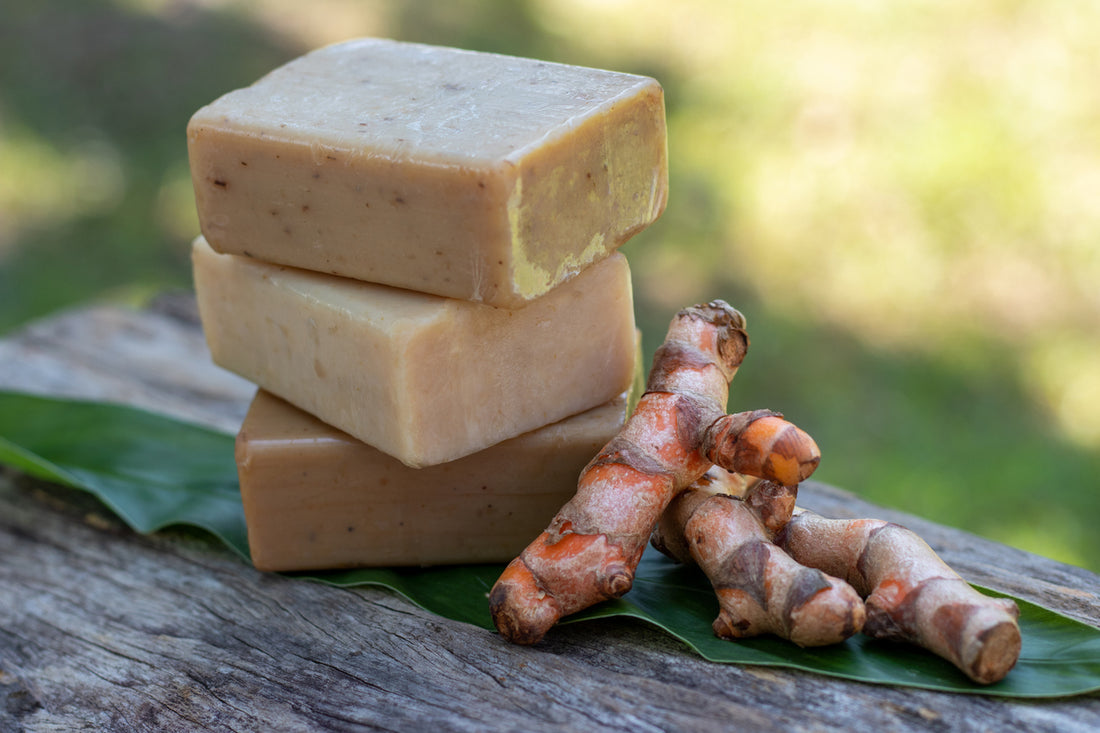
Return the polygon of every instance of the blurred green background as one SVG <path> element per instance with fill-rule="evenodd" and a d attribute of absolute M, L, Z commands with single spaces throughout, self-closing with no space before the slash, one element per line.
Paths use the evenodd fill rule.
<path fill-rule="evenodd" d="M 193 110 L 315 46 L 363 34 L 515 54 L 656 76 L 666 88 L 672 194 L 664 217 L 624 247 L 634 269 L 637 313 L 651 354 L 675 310 L 698 301 L 724 297 L 748 315 L 753 345 L 731 393 L 731 409 L 777 408 L 816 437 L 824 456 L 816 477 L 882 503 L 1100 572 L 1100 398 L 1100 4 L 1059 0 L 900 0 L 627 2 L 623 0 L 460 0 L 429 2 L 327 0 L 0 0 L 0 334 L 61 308 L 107 299 L 135 303 L 165 288 L 190 287 L 187 243 L 197 232 L 183 131 Z"/>

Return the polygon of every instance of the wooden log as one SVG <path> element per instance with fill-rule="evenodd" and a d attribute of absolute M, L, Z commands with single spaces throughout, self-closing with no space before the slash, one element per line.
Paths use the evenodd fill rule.
<path fill-rule="evenodd" d="M 6 469 L 0 473 L 0 730 L 56 731 L 331 730 L 723 730 L 734 729 L 849 730 L 856 719 L 870 728 L 904 731 L 1004 729 L 1088 731 L 1100 728 L 1100 695 L 1032 702 L 862 684 L 786 670 L 708 663 L 668 636 L 623 618 L 559 627 L 537 648 L 512 646 L 489 631 L 435 616 L 380 588 L 341 589 L 257 572 L 202 533 L 174 530 L 147 536 L 134 534 L 85 493 L 42 484 Z M 98 307 L 53 317 L 0 340 L 0 388 L 123 401 L 235 431 L 253 387 L 210 366 L 189 296 L 161 301 L 145 312 Z M 1038 602 L 1086 622 L 1100 626 L 1100 576 L 913 517 L 874 506 L 836 488 L 811 483 L 803 487 L 799 503 L 830 516 L 877 516 L 906 524 L 920 534 L 968 579 Z"/>

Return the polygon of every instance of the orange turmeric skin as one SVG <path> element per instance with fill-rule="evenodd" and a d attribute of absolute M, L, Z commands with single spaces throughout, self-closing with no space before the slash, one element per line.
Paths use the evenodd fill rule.
<path fill-rule="evenodd" d="M 792 488 L 813 473 L 820 461 L 820 450 L 809 435 L 777 414 L 767 410 L 758 410 L 754 412 L 723 416 L 708 428 L 704 437 L 703 450 L 708 459 L 716 465 L 733 472 L 767 479 Z"/>
<path fill-rule="evenodd" d="M 721 300 L 681 310 L 672 321 L 665 341 L 656 354 L 645 392 L 620 434 L 610 441 L 581 473 L 577 492 L 540 535 L 507 567 L 490 592 L 490 610 L 496 627 L 507 640 L 522 644 L 536 644 L 559 619 L 599 602 L 621 596 L 631 588 L 636 567 L 655 524 L 673 496 L 700 477 L 712 464 L 702 449 L 707 430 L 724 417 L 729 385 L 744 357 L 749 343 L 743 316 Z M 733 446 L 740 435 L 752 422 L 775 414 L 763 411 L 732 416 L 721 441 L 711 441 L 712 445 Z M 735 464 L 738 451 L 727 448 L 712 452 Z M 817 466 L 813 458 L 795 463 Z"/>
<path fill-rule="evenodd" d="M 976 683 L 988 684 L 1001 680 L 1017 662 L 1021 647 L 1017 605 L 1008 599 L 987 597 L 975 590 L 953 570 L 917 534 L 899 525 L 875 519 L 826 519 L 807 511 L 798 511 L 775 541 L 800 562 L 848 580 L 866 600 L 867 618 L 863 632 L 875 638 L 903 641 L 920 645 L 952 662 Z"/>
<path fill-rule="evenodd" d="M 865 618 L 864 604 L 854 589 L 844 581 L 799 564 L 772 542 L 774 530 L 785 525 L 792 513 L 796 490 L 763 480 L 745 488 L 743 477 L 714 467 L 671 501 L 653 534 L 652 543 L 665 554 L 682 563 L 696 563 L 712 583 L 719 602 L 719 614 L 712 627 L 719 637 L 737 639 L 772 633 L 802 646 L 818 646 L 842 642 L 862 628 Z"/>

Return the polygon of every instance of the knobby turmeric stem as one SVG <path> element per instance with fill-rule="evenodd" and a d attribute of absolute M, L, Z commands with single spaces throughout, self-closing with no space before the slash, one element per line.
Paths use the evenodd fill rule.
<path fill-rule="evenodd" d="M 952 662 L 975 682 L 988 684 L 1001 680 L 1017 662 L 1021 646 L 1017 604 L 1007 599 L 991 598 L 976 591 L 952 569 L 914 532 L 896 524 L 874 519 L 828 520 L 808 511 L 798 511 L 775 541 L 800 562 L 846 579 L 866 599 L 867 619 L 863 632 L 873 637 L 910 642 L 924 647 Z"/>
<path fill-rule="evenodd" d="M 534 644 L 562 617 L 629 591 L 634 573 L 654 526 L 672 498 L 703 475 L 715 461 L 728 468 L 794 485 L 811 474 L 821 456 L 812 439 L 768 410 L 725 415 L 729 384 L 746 354 L 748 339 L 743 316 L 721 300 L 684 309 L 673 319 L 663 345 L 657 350 L 645 393 L 619 435 L 610 441 L 582 472 L 575 497 L 560 510 L 547 529 L 510 564 L 490 593 L 490 612 L 503 637 L 521 644 Z"/>
<path fill-rule="evenodd" d="M 490 612 L 502 636 L 518 644 L 535 644 L 562 617 L 609 598 L 621 596 L 632 587 L 634 573 L 654 525 L 672 497 L 703 474 L 711 464 L 699 450 L 705 430 L 724 414 L 729 385 L 749 346 L 743 315 L 721 300 L 681 310 L 672 321 L 665 342 L 656 353 L 645 392 L 620 434 L 609 442 L 582 472 L 575 497 L 561 509 L 550 525 L 506 569 L 490 592 Z"/>
<path fill-rule="evenodd" d="M 744 499 L 731 495 L 741 493 L 746 482 L 739 476 L 715 467 L 671 501 L 654 532 L 653 545 L 680 563 L 696 563 L 712 582 L 721 610 L 712 627 L 717 635 L 726 638 L 745 638 L 771 633 L 804 647 L 839 643 L 861 630 L 865 617 L 864 604 L 850 585 L 819 570 L 803 567 L 771 541 L 775 530 L 785 525 L 793 510 L 796 490 L 763 480 L 744 489 Z"/>
<path fill-rule="evenodd" d="M 704 434 L 703 452 L 714 464 L 733 472 L 751 475 L 777 482 L 786 486 L 795 486 L 814 472 L 820 461 L 820 450 L 811 437 L 796 426 L 782 419 L 781 415 L 766 409 L 721 416 Z"/>

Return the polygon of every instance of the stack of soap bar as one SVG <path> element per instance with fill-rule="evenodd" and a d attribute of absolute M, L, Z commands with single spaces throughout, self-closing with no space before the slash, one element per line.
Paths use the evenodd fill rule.
<path fill-rule="evenodd" d="M 546 526 L 548 520 L 574 493 L 579 472 L 620 427 L 626 413 L 626 396 L 560 422 L 503 442 L 473 456 L 423 469 L 411 469 L 391 457 L 314 418 L 262 390 L 255 397 L 237 439 L 237 458 L 253 563 L 260 569 L 283 571 L 379 565 L 500 562 L 510 559 Z"/>
<path fill-rule="evenodd" d="M 662 88 L 648 77 L 378 39 L 362 39 L 320 49 L 277 69 L 248 88 L 233 91 L 195 113 L 188 127 L 189 153 L 202 232 L 214 250 L 512 309 L 540 296 L 608 254 L 660 216 L 667 199 L 666 138 Z"/>
<path fill-rule="evenodd" d="M 573 492 L 582 466 L 616 433 L 624 418 L 622 400 L 636 370 L 636 341 L 629 267 L 617 247 L 659 217 L 668 195 L 662 88 L 650 78 L 501 56 L 365 38 L 317 50 L 198 110 L 188 126 L 188 145 L 202 235 L 193 243 L 193 267 L 200 314 L 214 361 L 261 387 L 238 440 L 238 463 L 254 561 L 263 569 L 284 570 L 341 566 L 506 561 L 522 549 Z"/>

